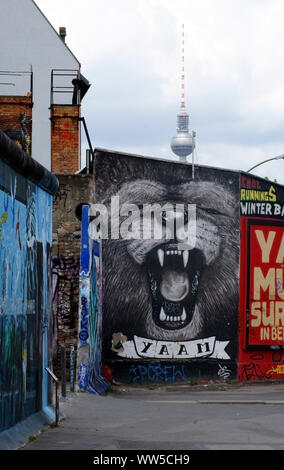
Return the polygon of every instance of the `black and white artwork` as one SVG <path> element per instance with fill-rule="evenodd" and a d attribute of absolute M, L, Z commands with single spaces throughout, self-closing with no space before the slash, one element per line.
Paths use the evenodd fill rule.
<path fill-rule="evenodd" d="M 95 202 L 106 208 L 103 221 L 108 220 L 108 234 L 105 230 L 102 242 L 104 287 L 103 294 L 103 360 L 136 360 L 151 361 L 155 359 L 171 361 L 215 359 L 234 360 L 236 355 L 239 276 L 239 173 L 197 166 L 193 178 L 191 165 L 101 151 L 97 153 L 95 164 Z M 154 215 L 150 227 L 145 225 L 143 218 L 151 208 L 153 212 L 161 208 L 157 221 L 160 238 L 153 236 Z M 170 225 L 170 217 L 176 215 L 174 225 Z M 159 232 L 159 223 L 165 230 Z M 178 216 L 183 224 L 177 223 Z"/>

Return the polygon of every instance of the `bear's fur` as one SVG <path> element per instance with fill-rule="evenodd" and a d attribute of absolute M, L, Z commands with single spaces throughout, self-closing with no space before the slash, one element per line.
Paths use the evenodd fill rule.
<path fill-rule="evenodd" d="M 167 251 L 167 242 L 159 240 L 115 240 L 109 239 L 103 241 L 103 274 L 104 282 L 103 305 L 103 340 L 105 357 L 114 358 L 112 336 L 120 333 L 129 340 L 135 335 L 152 339 L 172 341 L 183 341 L 214 336 L 219 340 L 230 341 L 231 356 L 234 350 L 237 332 L 239 257 L 239 234 L 238 173 L 203 167 L 195 167 L 195 178 L 192 180 L 191 165 L 165 162 L 125 155 L 106 154 L 102 151 L 97 153 L 95 164 L 95 202 L 104 204 L 109 207 L 112 196 L 119 196 L 120 204 L 131 203 L 140 206 L 144 204 L 196 204 L 196 246 L 189 254 L 189 264 L 195 265 L 194 272 L 188 274 L 192 268 L 188 266 L 188 272 L 170 265 L 167 269 L 159 267 L 156 254 L 159 247 Z M 157 296 L 169 312 L 174 312 L 174 307 L 187 310 L 187 324 L 173 321 L 182 318 L 171 313 L 167 315 L 172 320 L 164 323 L 167 327 L 153 313 L 156 307 L 158 313 L 162 304 L 157 303 Z M 170 248 L 176 248 L 172 240 Z M 155 291 L 150 285 L 155 282 Z M 117 345 L 117 350 L 121 350 L 121 345 Z M 189 292 L 186 297 L 183 291 Z M 177 302 L 177 297 L 183 300 Z"/>

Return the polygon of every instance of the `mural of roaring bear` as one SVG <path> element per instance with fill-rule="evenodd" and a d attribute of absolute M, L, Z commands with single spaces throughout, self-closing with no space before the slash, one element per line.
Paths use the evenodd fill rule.
<path fill-rule="evenodd" d="M 166 345 L 213 337 L 226 345 L 226 357 L 232 359 L 236 354 L 239 270 L 239 232 L 238 173 L 199 166 L 195 167 L 195 176 L 192 180 L 192 169 L 190 165 L 101 151 L 96 152 L 95 169 L 95 202 L 107 205 L 110 214 L 111 198 L 118 195 L 120 204 L 134 204 L 139 207 L 147 204 L 172 205 L 183 204 L 186 209 L 190 205 L 196 207 L 196 238 L 194 246 L 181 248 L 177 232 L 169 239 L 108 239 L 103 241 L 103 274 L 104 282 L 103 305 L 103 352 L 105 360 L 115 360 L 122 356 L 126 345 L 136 338 L 142 338 L 145 353 L 150 348 L 151 340 Z M 191 222 L 185 212 L 184 217 L 185 229 Z M 135 354 L 127 357 L 138 358 Z"/>

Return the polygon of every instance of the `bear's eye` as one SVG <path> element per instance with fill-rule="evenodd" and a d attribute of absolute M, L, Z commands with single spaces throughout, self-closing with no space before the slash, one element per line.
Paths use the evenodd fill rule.
<path fill-rule="evenodd" d="M 224 214 L 217 210 L 212 208 L 201 208 L 207 213 L 213 215 L 224 215 Z"/>

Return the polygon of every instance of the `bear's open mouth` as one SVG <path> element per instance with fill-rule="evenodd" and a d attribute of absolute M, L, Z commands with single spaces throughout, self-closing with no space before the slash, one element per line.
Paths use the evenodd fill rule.
<path fill-rule="evenodd" d="M 202 252 L 198 249 L 186 250 L 179 250 L 176 243 L 171 243 L 158 246 L 147 254 L 146 263 L 152 298 L 152 313 L 154 322 L 160 327 L 165 329 L 172 330 L 183 328 L 191 322 L 194 312 L 199 284 L 205 264 L 205 258 Z"/>

